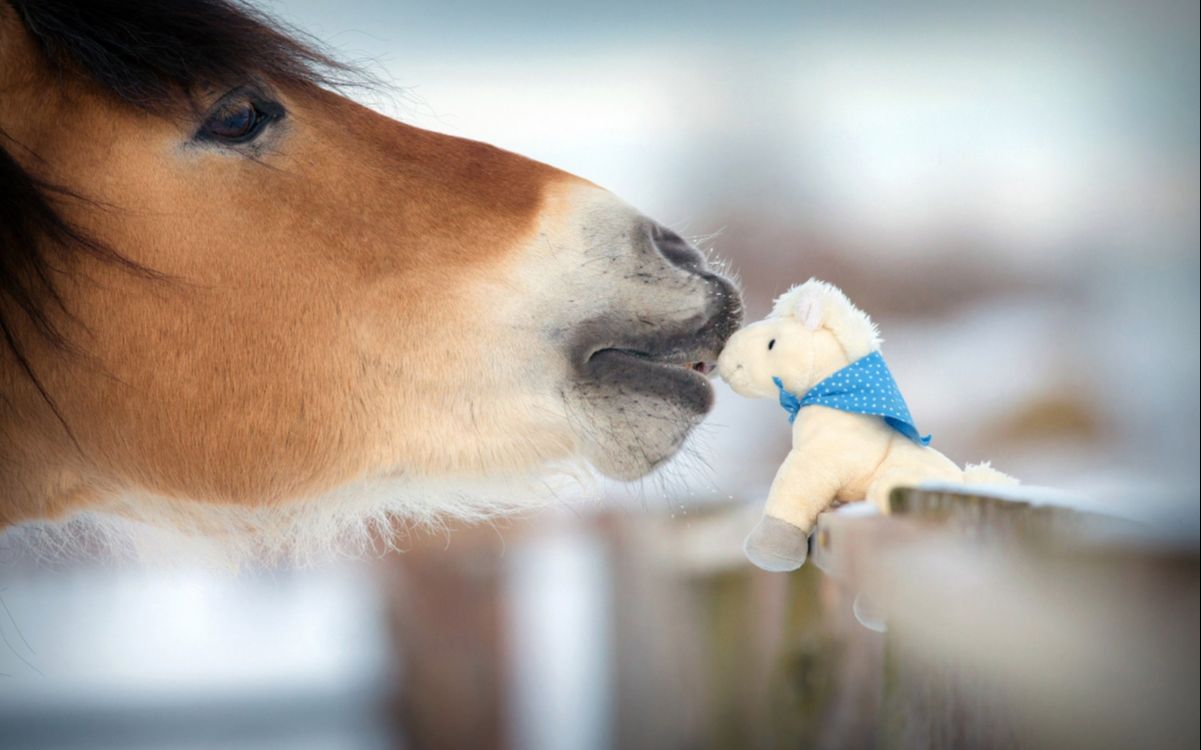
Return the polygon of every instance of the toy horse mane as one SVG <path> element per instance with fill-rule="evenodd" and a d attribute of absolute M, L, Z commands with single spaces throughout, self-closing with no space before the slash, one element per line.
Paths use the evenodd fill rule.
<path fill-rule="evenodd" d="M 812 331 L 824 327 L 832 333 L 853 361 L 879 349 L 882 342 L 877 327 L 868 315 L 851 303 L 840 289 L 826 282 L 812 278 L 802 284 L 795 285 L 775 300 L 769 318 L 794 317 Z"/>

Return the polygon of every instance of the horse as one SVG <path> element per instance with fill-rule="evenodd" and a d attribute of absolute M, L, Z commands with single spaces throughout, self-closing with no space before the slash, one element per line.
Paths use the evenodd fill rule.
<path fill-rule="evenodd" d="M 374 518 L 482 518 L 522 504 L 487 488 L 586 466 L 620 481 L 642 478 L 675 455 L 712 406 L 711 372 L 725 340 L 739 327 L 743 308 L 737 286 L 688 241 L 585 179 L 486 144 L 420 129 L 371 111 L 345 95 L 357 75 L 308 36 L 234 0 L 0 0 L 0 437 L 0 527 L 84 517 L 119 517 L 211 536 L 249 536 L 261 547 L 316 527 L 344 529 Z"/>

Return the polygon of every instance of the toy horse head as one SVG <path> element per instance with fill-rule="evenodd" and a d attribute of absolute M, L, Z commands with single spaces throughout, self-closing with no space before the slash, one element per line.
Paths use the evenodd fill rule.
<path fill-rule="evenodd" d="M 881 342 L 875 325 L 865 313 L 853 305 L 841 290 L 826 282 L 811 279 L 776 298 L 771 313 L 763 320 L 748 325 L 730 338 L 718 361 L 719 374 L 740 395 L 759 398 L 777 396 L 777 389 L 772 378 L 779 378 L 790 392 L 803 393 L 830 374 L 879 348 Z"/>

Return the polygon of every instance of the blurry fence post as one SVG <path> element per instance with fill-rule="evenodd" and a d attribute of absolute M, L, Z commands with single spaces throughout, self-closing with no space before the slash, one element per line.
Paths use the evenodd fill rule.
<path fill-rule="evenodd" d="M 1198 559 L 1196 545 L 1163 544 L 1138 525 L 1072 509 L 984 496 L 963 491 L 903 489 L 894 493 L 888 517 L 828 513 L 818 523 L 813 562 L 875 612 L 886 632 L 876 746 L 889 748 L 1138 747 L 1197 747 L 1198 735 Z"/>

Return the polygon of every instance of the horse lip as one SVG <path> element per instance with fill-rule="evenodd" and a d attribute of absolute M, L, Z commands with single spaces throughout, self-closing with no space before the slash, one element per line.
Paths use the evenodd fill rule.
<path fill-rule="evenodd" d="M 708 377 L 715 371 L 718 352 L 710 346 L 702 346 L 683 348 L 672 347 L 664 351 L 657 351 L 620 346 L 609 346 L 598 348 L 589 355 L 588 362 L 592 361 L 598 356 L 610 353 L 649 363 L 690 369 Z"/>
<path fill-rule="evenodd" d="M 619 353 L 629 358 L 658 364 L 690 367 L 699 363 L 701 374 L 708 375 L 716 370 L 715 365 L 726 342 L 740 326 L 743 312 L 741 297 L 732 282 L 715 276 L 706 311 L 686 322 L 652 327 L 652 322 L 645 319 L 622 319 L 618 317 L 603 316 L 581 323 L 576 331 L 573 360 L 577 367 L 588 369 L 596 357 L 606 352 Z"/>
<path fill-rule="evenodd" d="M 609 347 L 597 351 L 588 361 L 586 366 L 591 378 L 610 383 L 624 383 L 637 390 L 669 400 L 676 400 L 690 394 L 698 405 L 695 411 L 706 412 L 710 408 L 713 394 L 711 380 L 717 368 L 698 361 L 678 362 L 644 356 L 641 352 L 620 348 Z"/>
<path fill-rule="evenodd" d="M 621 352 L 632 357 L 662 364 L 689 365 L 698 362 L 714 365 L 729 335 L 726 331 L 727 326 L 722 323 L 719 315 L 705 320 L 700 326 L 679 330 L 659 330 L 626 336 L 619 336 L 593 347 L 585 359 L 589 361 L 602 352 L 611 351 Z"/>

